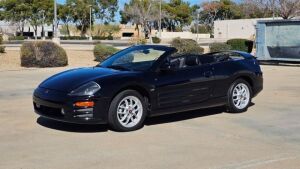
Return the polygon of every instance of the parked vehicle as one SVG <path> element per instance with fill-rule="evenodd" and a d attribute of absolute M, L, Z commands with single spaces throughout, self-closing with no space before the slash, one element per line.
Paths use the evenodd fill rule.
<path fill-rule="evenodd" d="M 130 131 L 138 129 L 142 126 L 146 117 L 211 107 L 222 106 L 226 106 L 229 112 L 243 112 L 247 110 L 252 98 L 256 96 L 263 88 L 263 81 L 262 72 L 258 62 L 255 57 L 247 53 L 236 51 L 218 52 L 201 55 L 193 54 L 181 54 L 177 53 L 175 48 L 163 46 L 151 45 L 142 45 L 140 46 L 134 46 L 123 50 L 113 55 L 95 67 L 73 69 L 57 74 L 42 82 L 34 92 L 33 97 L 33 101 L 35 112 L 44 117 L 65 122 L 94 124 L 107 123 L 114 129 L 118 131 Z"/>

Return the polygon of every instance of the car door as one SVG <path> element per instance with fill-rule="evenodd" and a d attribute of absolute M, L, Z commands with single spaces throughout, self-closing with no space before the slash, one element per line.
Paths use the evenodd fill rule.
<path fill-rule="evenodd" d="M 190 105 L 192 106 L 193 104 L 200 103 L 208 99 L 212 90 L 211 81 L 213 78 L 213 76 L 210 65 L 186 65 L 184 62 L 187 57 L 192 57 L 192 55 L 187 55 L 179 57 L 182 59 L 179 67 L 170 71 L 164 72 L 158 72 L 156 76 L 156 86 L 157 108 L 160 109 L 165 109 Z"/>

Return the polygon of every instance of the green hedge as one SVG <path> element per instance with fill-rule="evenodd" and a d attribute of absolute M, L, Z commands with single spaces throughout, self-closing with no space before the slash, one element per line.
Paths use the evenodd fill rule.
<path fill-rule="evenodd" d="M 60 37 L 61 40 L 88 40 L 88 37 L 76 36 L 63 36 L 65 37 Z"/>
<path fill-rule="evenodd" d="M 68 59 L 65 50 L 56 44 L 52 42 L 46 41 L 37 41 L 35 42 L 28 42 L 24 43 L 21 47 L 20 55 L 21 59 L 21 66 L 28 67 L 59 67 L 68 65 Z"/>
<path fill-rule="evenodd" d="M 213 43 L 209 45 L 210 52 L 213 52 L 226 51 L 231 49 L 231 46 L 225 43 Z"/>
<path fill-rule="evenodd" d="M 60 37 L 61 40 L 88 40 L 89 38 L 90 37 L 75 36 L 63 36 L 65 37 Z M 109 35 L 110 36 L 93 36 L 92 39 L 95 40 L 113 40 L 113 36 Z"/>
<path fill-rule="evenodd" d="M 204 52 L 204 48 L 200 47 L 198 43 L 194 40 L 190 39 L 186 39 L 176 38 L 172 40 L 171 45 L 171 46 L 176 48 L 177 49 L 179 53 L 187 53 L 202 54 Z"/>
<path fill-rule="evenodd" d="M 4 35 L 0 34 L 0 53 L 5 53 L 5 46 L 2 46 L 3 42 L 3 36 Z"/>
<path fill-rule="evenodd" d="M 157 37 L 152 37 L 152 39 L 153 43 L 157 44 L 161 42 L 161 39 Z"/>
<path fill-rule="evenodd" d="M 0 46 L 0 53 L 5 53 L 5 46 Z"/>
<path fill-rule="evenodd" d="M 111 46 L 100 44 L 96 44 L 98 45 L 95 45 L 93 52 L 94 53 L 95 61 L 101 62 L 111 55 L 117 52 L 119 50 Z"/>
<path fill-rule="evenodd" d="M 232 50 L 237 50 L 246 52 L 251 53 L 253 48 L 253 41 L 252 41 L 245 39 L 231 39 L 227 41 L 227 44 L 230 45 Z"/>
<path fill-rule="evenodd" d="M 14 40 L 24 40 L 26 38 L 23 36 L 10 36 L 8 39 L 9 41 Z"/>

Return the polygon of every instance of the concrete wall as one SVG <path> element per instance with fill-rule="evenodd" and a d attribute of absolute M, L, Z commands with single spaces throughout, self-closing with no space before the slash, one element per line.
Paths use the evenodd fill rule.
<path fill-rule="evenodd" d="M 195 39 L 197 38 L 197 34 L 193 34 L 192 32 L 162 32 L 161 34 L 161 38 L 164 39 L 171 39 L 179 37 L 185 39 Z M 210 38 L 210 35 L 208 34 L 198 34 L 198 38 Z"/>
<path fill-rule="evenodd" d="M 273 18 L 258 18 L 256 19 L 249 19 L 229 20 L 225 20 L 215 21 L 214 24 L 214 36 L 215 38 L 226 39 L 241 38 L 254 40 L 256 32 L 256 25 L 258 20 L 269 20 Z M 277 18 L 275 19 L 279 19 L 281 18 Z"/>

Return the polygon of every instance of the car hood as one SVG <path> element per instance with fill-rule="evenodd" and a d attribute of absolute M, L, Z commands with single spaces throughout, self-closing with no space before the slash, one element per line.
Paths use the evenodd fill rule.
<path fill-rule="evenodd" d="M 66 92 L 69 92 L 82 85 L 90 81 L 91 81 L 107 76 L 111 76 L 118 73 L 121 73 L 122 71 L 115 70 L 106 68 L 96 67 L 93 67 L 89 68 L 81 68 L 73 69 L 63 72 L 57 74 L 47 79 L 40 84 L 40 87 L 55 90 Z"/>

